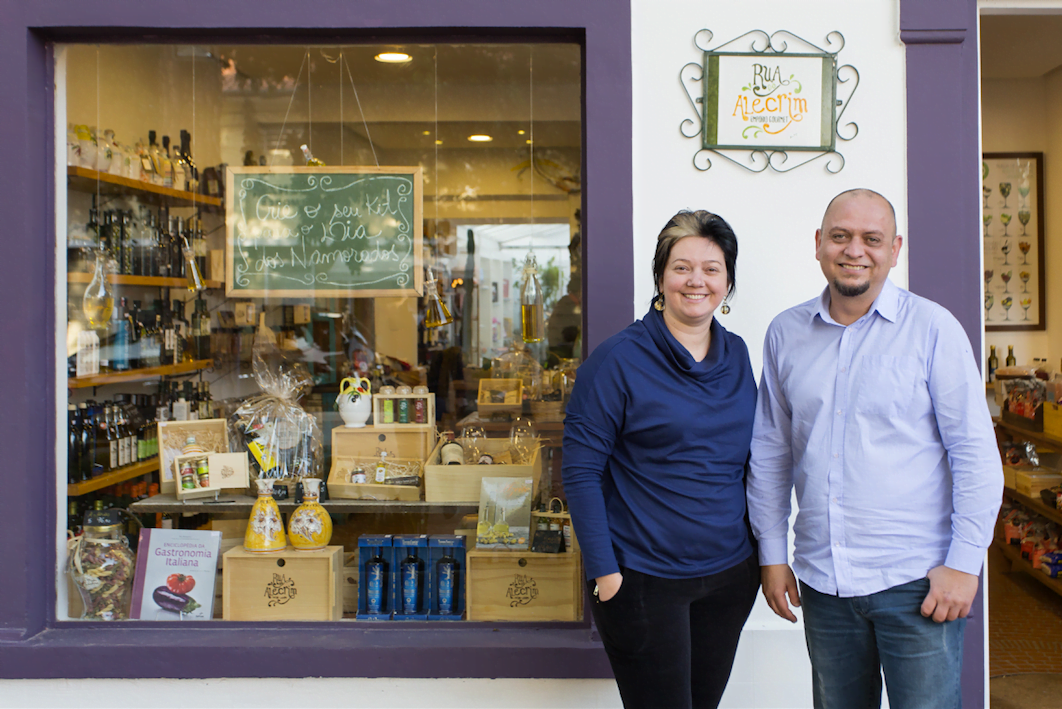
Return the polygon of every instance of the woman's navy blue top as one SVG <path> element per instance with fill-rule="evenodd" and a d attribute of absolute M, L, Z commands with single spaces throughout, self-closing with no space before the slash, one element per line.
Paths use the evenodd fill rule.
<path fill-rule="evenodd" d="M 597 347 L 580 369 L 566 412 L 562 472 L 566 495 L 584 560 L 587 579 L 618 572 L 620 566 L 663 578 L 692 578 L 720 572 L 746 559 L 753 552 L 745 520 L 744 469 L 749 453 L 757 391 L 746 346 L 741 338 L 728 332 L 713 317 L 709 352 L 698 363 L 667 329 L 662 314 L 651 307 L 647 315 Z"/>

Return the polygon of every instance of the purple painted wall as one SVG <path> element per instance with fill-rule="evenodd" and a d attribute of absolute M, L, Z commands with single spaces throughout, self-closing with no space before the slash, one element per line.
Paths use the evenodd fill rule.
<path fill-rule="evenodd" d="M 957 316 L 978 353 L 982 335 L 981 310 L 980 167 L 978 124 L 977 0 L 901 0 L 901 39 L 907 47 L 908 175 L 909 289 L 941 304 Z M 980 589 L 966 628 L 962 684 L 964 709 L 983 709 L 987 702 L 984 693 L 984 618 L 981 612 L 983 596 Z"/>
<path fill-rule="evenodd" d="M 566 626 L 414 625 L 380 628 L 349 624 L 211 624 L 210 628 L 155 624 L 117 625 L 55 622 L 55 483 L 56 410 L 55 313 L 52 83 L 49 41 L 180 41 L 318 42 L 401 41 L 401 37 L 437 38 L 443 41 L 533 40 L 557 37 L 584 42 L 584 224 L 587 345 L 591 348 L 629 323 L 633 296 L 631 192 L 631 69 L 629 4 L 612 0 L 448 0 L 319 0 L 298 2 L 290 0 L 186 0 L 178 4 L 129 0 L 42 0 L 0 3 L 0 165 L 0 214 L 4 215 L 0 242 L 6 247 L 0 262 L 0 298 L 8 304 L 0 347 L 0 449 L 5 453 L 0 475 L 7 504 L 0 516 L 0 567 L 7 569 L 0 587 L 0 678 L 66 677 L 341 676 L 443 677 L 611 677 L 605 654 L 589 626 Z"/>

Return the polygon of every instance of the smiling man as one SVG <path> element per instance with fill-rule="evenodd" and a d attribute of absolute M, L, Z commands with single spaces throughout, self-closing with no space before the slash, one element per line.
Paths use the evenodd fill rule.
<path fill-rule="evenodd" d="M 895 286 L 887 278 L 902 248 L 892 205 L 877 192 L 857 188 L 833 198 L 815 235 L 816 255 L 828 285 L 820 296 L 779 314 L 766 336 L 747 488 L 749 515 L 759 546 L 763 592 L 774 613 L 795 623 L 791 605 L 803 607 L 806 640 L 813 669 L 814 706 L 818 709 L 880 707 L 883 670 L 891 706 L 912 709 L 959 709 L 963 627 L 977 590 L 979 575 L 1001 499 L 1003 475 L 981 381 L 967 336 L 953 316 L 941 306 Z M 793 487 L 798 501 L 793 567 L 788 566 L 787 533 Z"/>

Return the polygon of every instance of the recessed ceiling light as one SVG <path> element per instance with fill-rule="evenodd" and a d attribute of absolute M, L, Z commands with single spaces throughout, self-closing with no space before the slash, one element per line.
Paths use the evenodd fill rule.
<path fill-rule="evenodd" d="M 380 62 L 387 63 L 403 63 L 411 61 L 412 57 L 406 53 L 396 52 L 384 52 L 375 56 L 375 59 Z"/>
<path fill-rule="evenodd" d="M 444 143 L 443 142 L 441 139 L 437 139 L 435 142 L 436 145 L 440 145 Z"/>
<path fill-rule="evenodd" d="M 476 134 L 470 135 L 467 139 L 472 142 L 489 142 L 493 140 L 492 136 L 481 134 Z"/>
<path fill-rule="evenodd" d="M 525 130 L 521 129 L 517 131 L 518 135 L 523 135 L 527 132 Z"/>
<path fill-rule="evenodd" d="M 422 131 L 422 135 L 427 136 L 431 134 L 431 131 L 427 130 Z"/>
<path fill-rule="evenodd" d="M 526 144 L 532 144 L 532 140 L 530 139 L 525 140 Z"/>

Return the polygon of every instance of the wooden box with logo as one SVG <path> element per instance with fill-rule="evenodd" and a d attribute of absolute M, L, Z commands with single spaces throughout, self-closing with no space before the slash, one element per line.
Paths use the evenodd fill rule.
<path fill-rule="evenodd" d="M 578 553 L 546 553 L 474 550 L 467 552 L 467 575 L 466 598 L 467 618 L 471 621 L 575 621 L 582 619 L 584 591 L 581 557 Z"/>
<path fill-rule="evenodd" d="M 291 548 L 275 553 L 250 553 L 241 546 L 225 552 L 223 560 L 223 619 L 233 621 L 326 621 L 343 619 L 343 578 L 344 558 L 342 546 L 329 546 L 322 550 L 310 552 L 296 551 Z"/>

